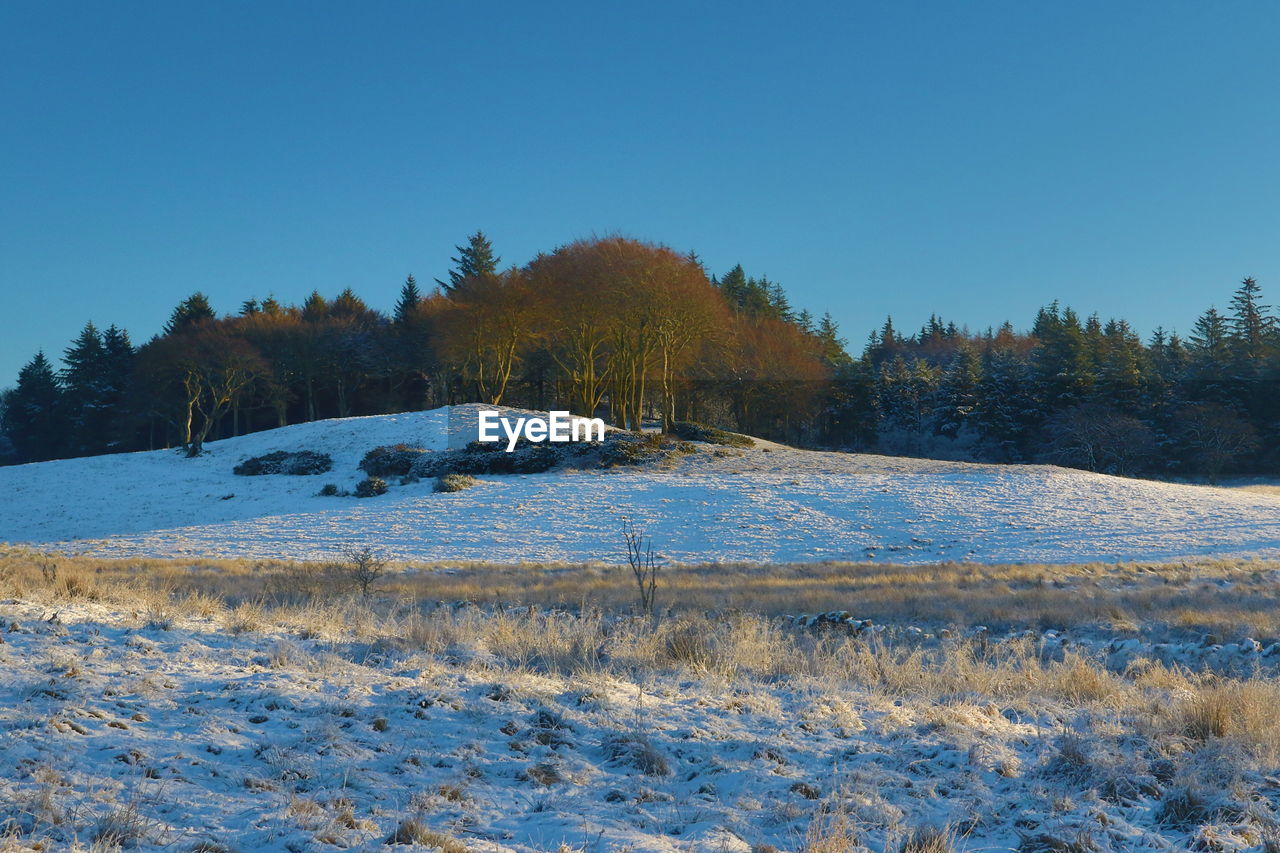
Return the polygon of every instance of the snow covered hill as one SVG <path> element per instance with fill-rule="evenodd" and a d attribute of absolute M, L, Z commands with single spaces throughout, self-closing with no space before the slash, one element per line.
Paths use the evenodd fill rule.
<path fill-rule="evenodd" d="M 629 516 L 664 556 L 680 562 L 869 560 L 911 564 L 946 560 L 1066 562 L 1133 559 L 1168 561 L 1200 555 L 1280 558 L 1280 496 L 1270 493 L 1130 480 L 1047 466 L 998 466 L 797 450 L 764 442 L 742 452 L 705 446 L 671 466 L 485 477 L 471 490 L 437 494 L 429 481 L 399 487 L 377 498 L 321 497 L 317 493 L 326 482 L 349 488 L 363 476 L 357 462 L 372 447 L 400 443 L 441 450 L 446 446 L 447 410 L 425 412 L 313 422 L 210 443 L 204 456 L 191 460 L 172 450 L 56 461 L 0 469 L 0 540 L 112 556 L 131 555 L 327 559 L 353 544 L 375 544 L 401 559 L 419 561 L 621 561 L 620 520 Z M 305 449 L 331 454 L 335 469 L 317 476 L 235 476 L 232 467 L 252 455 Z"/>

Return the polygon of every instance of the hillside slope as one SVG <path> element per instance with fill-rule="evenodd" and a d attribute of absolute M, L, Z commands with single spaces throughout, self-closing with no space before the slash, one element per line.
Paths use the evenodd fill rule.
<path fill-rule="evenodd" d="M 441 450 L 449 413 L 443 410 L 314 422 L 211 443 L 197 460 L 171 450 L 48 462 L 0 469 L 0 540 L 114 556 L 130 555 L 326 559 L 352 544 L 373 543 L 404 560 L 566 561 L 621 560 L 620 520 L 630 517 L 664 556 L 681 562 L 867 560 L 913 563 L 947 560 L 1067 562 L 1122 559 L 1169 560 L 1198 556 L 1280 557 L 1280 498 L 1274 494 L 1124 479 L 1047 466 L 998 466 L 797 450 L 763 442 L 739 455 L 705 446 L 669 467 L 553 472 L 543 474 L 482 477 L 474 488 L 453 494 L 434 494 L 430 481 L 398 487 L 377 498 L 319 497 L 316 492 L 329 481 L 348 489 L 363 476 L 356 464 L 374 446 L 401 443 Z M 243 459 L 273 451 L 306 449 L 330 453 L 334 470 L 318 476 L 235 476 L 231 469 Z"/>

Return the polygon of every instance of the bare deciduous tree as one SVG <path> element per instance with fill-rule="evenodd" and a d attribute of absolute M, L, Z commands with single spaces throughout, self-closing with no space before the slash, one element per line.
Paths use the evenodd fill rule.
<path fill-rule="evenodd" d="M 534 303 L 521 271 L 512 269 L 502 273 L 463 277 L 456 281 L 442 316 L 443 343 L 445 351 L 461 368 L 464 376 L 474 382 L 479 399 L 494 405 L 501 403 L 514 369 L 520 362 L 522 351 L 531 335 L 530 320 Z"/>
<path fill-rule="evenodd" d="M 1060 413 L 1047 424 L 1046 433 L 1050 441 L 1045 459 L 1056 463 L 1088 470 L 1123 476 L 1132 476 L 1148 468 L 1157 456 L 1156 439 L 1151 429 L 1137 419 L 1099 403 L 1085 403 Z"/>
<path fill-rule="evenodd" d="M 629 519 L 624 518 L 622 524 L 622 532 L 627 552 L 628 563 L 637 583 L 642 611 L 652 620 L 654 614 L 657 575 L 659 566 L 652 547 L 652 540 L 643 536 Z"/>
<path fill-rule="evenodd" d="M 344 553 L 344 561 L 338 568 L 343 577 L 366 598 L 370 597 L 373 587 L 384 573 L 388 562 L 386 558 L 369 546 L 360 546 L 347 549 Z"/>
<path fill-rule="evenodd" d="M 1211 483 L 1217 483 L 1221 474 L 1258 449 L 1260 445 L 1256 431 L 1248 421 L 1223 405 L 1211 403 L 1201 403 L 1188 406 L 1178 412 L 1177 423 L 1173 431 L 1175 442 L 1195 470 L 1206 475 Z"/>

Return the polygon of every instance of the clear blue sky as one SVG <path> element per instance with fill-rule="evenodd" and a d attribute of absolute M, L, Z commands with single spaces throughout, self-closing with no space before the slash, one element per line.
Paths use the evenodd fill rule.
<path fill-rule="evenodd" d="M 697 251 L 715 273 L 736 264 L 784 283 L 798 306 L 835 314 L 855 350 L 888 313 L 903 327 L 917 327 L 932 311 L 976 329 L 1008 319 L 1025 329 L 1038 306 L 1056 298 L 1085 311 L 1127 317 L 1145 332 L 1159 324 L 1185 331 L 1208 304 L 1225 305 L 1238 279 L 1249 273 L 1280 303 L 1280 4 L 1273 2 L 1013 2 L 777 3 L 4 3 L 0 17 L 0 386 L 39 348 L 58 354 L 85 321 L 126 326 L 139 343 L 154 334 L 179 299 L 203 289 L 222 313 L 270 292 L 287 302 L 352 286 L 374 306 L 389 309 L 406 274 L 443 278 L 453 246 L 479 227 L 489 233 L 504 261 L 517 263 L 575 237 L 615 231 Z"/>

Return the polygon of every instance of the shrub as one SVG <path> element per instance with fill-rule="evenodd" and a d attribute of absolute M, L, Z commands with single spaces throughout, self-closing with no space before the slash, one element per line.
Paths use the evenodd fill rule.
<path fill-rule="evenodd" d="M 438 478 L 449 474 L 480 475 L 536 474 L 564 466 L 583 468 L 646 464 L 668 458 L 674 453 L 693 452 L 692 446 L 658 434 L 639 434 L 622 431 L 609 432 L 603 442 L 535 443 L 520 438 L 511 452 L 507 452 L 505 443 L 486 443 L 472 442 L 462 449 L 419 453 L 414 456 L 408 472 L 410 478 Z"/>
<path fill-rule="evenodd" d="M 251 476 L 275 474 L 302 475 L 310 475 L 328 472 L 332 469 L 332 460 L 329 455 L 313 451 L 305 450 L 296 452 L 278 451 L 247 459 L 234 467 L 233 474 L 244 476 Z"/>
<path fill-rule="evenodd" d="M 369 475 L 377 477 L 400 476 L 408 476 L 414 464 L 420 457 L 430 452 L 426 450 L 401 443 L 391 446 L 383 446 L 377 447 L 365 454 L 358 467 Z"/>
<path fill-rule="evenodd" d="M 355 492 L 356 497 L 365 498 L 385 494 L 388 489 L 386 482 L 380 476 L 370 476 L 356 485 Z"/>
<path fill-rule="evenodd" d="M 505 445 L 472 443 L 465 448 L 420 456 L 411 470 L 411 476 L 424 478 L 441 477 L 449 474 L 480 475 L 524 474 L 541 473 L 561 465 L 587 451 L 588 445 L 554 445 L 547 443 L 534 444 L 522 439 L 511 453 L 505 452 Z"/>
<path fill-rule="evenodd" d="M 1210 821 L 1214 818 L 1218 810 L 1212 798 L 1206 793 L 1190 787 L 1181 787 L 1166 792 L 1155 814 L 1157 824 L 1185 830 Z"/>
<path fill-rule="evenodd" d="M 323 486 L 319 492 L 319 496 L 338 496 L 342 493 L 337 485 L 332 483 L 328 483 Z"/>
<path fill-rule="evenodd" d="M 667 453 L 666 446 L 668 442 L 665 436 L 654 433 L 641 433 L 616 432 L 608 435 L 600 450 L 599 459 L 601 467 L 611 467 L 621 465 L 639 465 L 665 457 Z"/>
<path fill-rule="evenodd" d="M 476 481 L 470 475 L 464 474 L 451 474 L 444 474 L 435 481 L 434 488 L 434 492 L 456 492 L 464 490 L 473 486 Z"/>
<path fill-rule="evenodd" d="M 756 443 L 750 437 L 694 422 L 678 421 L 672 424 L 671 433 L 680 438 L 690 441 L 699 441 L 707 443 L 739 447 L 752 447 Z"/>
<path fill-rule="evenodd" d="M 565 781 L 565 777 L 557 765 L 551 762 L 540 762 L 522 771 L 522 775 L 517 777 L 523 781 L 533 781 L 548 787 Z"/>
<path fill-rule="evenodd" d="M 621 734 L 608 738 L 603 744 L 607 760 L 631 766 L 648 776 L 665 776 L 671 773 L 670 765 L 665 757 L 656 748 L 646 736 L 639 734 Z"/>

